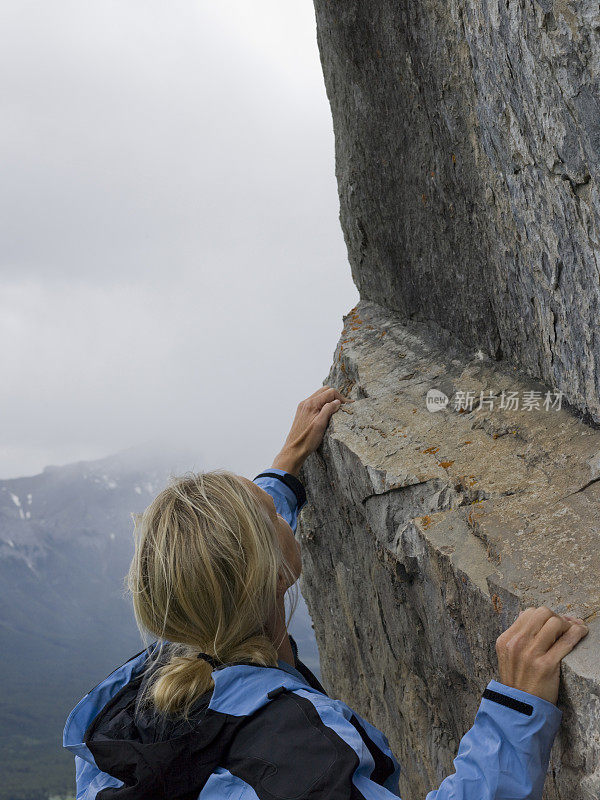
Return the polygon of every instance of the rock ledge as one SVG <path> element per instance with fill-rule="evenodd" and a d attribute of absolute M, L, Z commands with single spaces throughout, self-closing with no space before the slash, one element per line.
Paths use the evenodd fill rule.
<path fill-rule="evenodd" d="M 548 800 L 589 800 L 600 795 L 600 662 L 598 650 L 600 595 L 600 433 L 564 409 L 542 407 L 548 389 L 457 343 L 445 330 L 401 319 L 373 302 L 363 301 L 344 318 L 344 327 L 327 382 L 355 400 L 333 416 L 323 446 L 306 462 L 302 476 L 310 495 L 299 524 L 304 564 L 302 588 L 314 621 L 325 685 L 384 731 L 403 768 L 400 786 L 403 797 L 424 797 L 450 773 L 460 738 L 471 725 L 484 687 L 496 673 L 495 640 L 525 606 L 541 604 L 586 618 L 592 630 L 564 663 L 560 702 L 565 717 L 554 749 L 545 795 Z M 459 392 L 474 392 L 472 411 L 455 408 L 452 402 L 433 414 L 424 403 L 429 389 L 438 389 L 451 399 Z M 502 390 L 519 396 L 519 410 L 499 409 Z M 540 408 L 523 409 L 524 397 L 536 398 Z"/>

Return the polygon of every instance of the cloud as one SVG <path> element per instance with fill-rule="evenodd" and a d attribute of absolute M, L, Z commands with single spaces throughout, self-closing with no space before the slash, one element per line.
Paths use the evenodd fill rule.
<path fill-rule="evenodd" d="M 305 2 L 206 3 L 110 2 L 24 2 L 3 9 L 4 45 L 0 57 L 5 125 L 0 133 L 2 257 L 0 268 L 0 335 L 3 345 L 0 409 L 4 422 L 0 442 L 0 478 L 39 470 L 47 463 L 103 455 L 157 434 L 198 446 L 207 464 L 229 466 L 248 472 L 264 467 L 282 441 L 297 402 L 325 378 L 344 312 L 357 300 L 338 223 L 331 123 L 316 49 L 313 9 Z"/>

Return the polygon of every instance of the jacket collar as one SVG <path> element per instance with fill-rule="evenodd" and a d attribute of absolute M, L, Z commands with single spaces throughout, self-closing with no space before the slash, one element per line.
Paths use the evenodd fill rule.
<path fill-rule="evenodd" d="M 211 672 L 215 686 L 208 706 L 213 710 L 233 716 L 247 716 L 269 702 L 268 693 L 280 687 L 317 692 L 296 669 L 280 661 L 281 666 L 271 667 L 241 664 L 219 667 Z M 90 763 L 95 764 L 94 758 L 85 741 L 86 732 L 111 700 L 142 672 L 148 658 L 156 645 L 154 642 L 148 649 L 141 651 L 115 670 L 81 699 L 68 716 L 63 733 L 63 746 L 72 753 Z"/>

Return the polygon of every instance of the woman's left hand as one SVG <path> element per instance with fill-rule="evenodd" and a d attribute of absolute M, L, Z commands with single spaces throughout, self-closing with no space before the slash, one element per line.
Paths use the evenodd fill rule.
<path fill-rule="evenodd" d="M 308 455 L 316 450 L 321 443 L 330 418 L 340 408 L 342 403 L 355 402 L 329 386 L 323 386 L 299 404 L 288 436 L 282 449 L 272 464 L 274 468 L 282 469 L 297 476 L 304 461 Z"/>

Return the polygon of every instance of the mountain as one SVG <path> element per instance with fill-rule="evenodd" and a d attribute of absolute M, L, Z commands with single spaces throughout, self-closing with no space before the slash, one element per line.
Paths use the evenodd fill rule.
<path fill-rule="evenodd" d="M 142 511 L 165 482 L 176 461 L 146 447 L 133 449 L 100 460 L 48 467 L 39 475 L 0 481 L 0 679 L 5 690 L 0 697 L 0 773 L 5 777 L 0 790 L 0 799 L 46 798 L 50 791 L 67 791 L 73 787 L 73 758 L 61 749 L 61 736 L 65 718 L 78 699 L 117 665 L 143 646 L 122 586 L 133 549 L 131 512 Z"/>
<path fill-rule="evenodd" d="M 143 648 L 123 582 L 133 553 L 133 512 L 141 512 L 164 485 L 169 475 L 199 468 L 191 455 L 182 452 L 169 454 L 157 447 L 134 448 L 99 460 L 47 467 L 38 475 L 0 481 L 0 679 L 3 691 L 0 697 L 0 800 L 44 800 L 54 794 L 70 794 L 74 786 L 73 758 L 62 749 L 62 732 L 66 716 L 79 699 L 118 665 Z M 302 602 L 292 628 L 305 662 L 318 667 L 318 658 L 306 608 Z"/>

